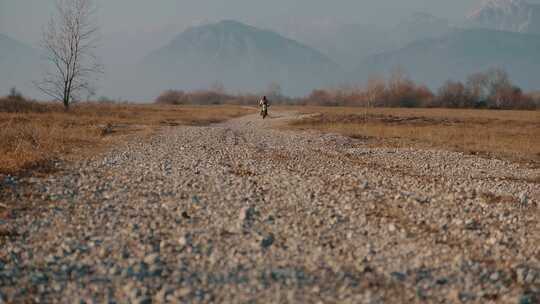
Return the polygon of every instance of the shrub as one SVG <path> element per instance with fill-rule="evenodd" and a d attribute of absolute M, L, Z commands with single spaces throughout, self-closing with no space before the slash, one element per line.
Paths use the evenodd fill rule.
<path fill-rule="evenodd" d="M 23 100 L 24 98 L 21 92 L 16 89 L 16 87 L 12 87 L 8 96 L 9 99 L 16 100 Z"/>
<path fill-rule="evenodd" d="M 539 109 L 540 111 L 540 92 L 532 92 L 528 94 L 527 95 L 527 96 L 530 100 L 535 109 Z"/>
<path fill-rule="evenodd" d="M 4 98 L 0 98 L 0 112 L 13 113 L 29 113 L 33 112 L 38 113 L 42 113 L 47 112 L 53 110 L 51 105 L 44 104 L 34 101 L 27 100 L 20 95 L 13 96 L 10 93 L 10 96 Z"/>
<path fill-rule="evenodd" d="M 105 96 L 102 96 L 98 98 L 97 102 L 100 104 L 114 104 L 118 102 L 116 101 L 115 100 Z"/>
<path fill-rule="evenodd" d="M 155 102 L 159 104 L 169 104 L 173 105 L 186 104 L 187 102 L 184 91 L 170 90 L 168 90 L 160 95 L 156 100 Z"/>
<path fill-rule="evenodd" d="M 455 82 L 448 80 L 438 91 L 437 98 L 433 106 L 442 107 L 455 108 L 472 107 L 473 105 L 472 99 L 470 94 L 468 90 L 464 84 L 460 82 Z"/>
<path fill-rule="evenodd" d="M 336 105 L 337 103 L 335 99 L 335 96 L 333 95 L 329 92 L 328 91 L 319 89 L 320 90 L 315 90 L 311 93 L 309 97 L 308 96 L 307 104 L 314 105 L 325 106 L 332 105 Z"/>
<path fill-rule="evenodd" d="M 202 105 L 215 105 L 228 103 L 233 97 L 226 94 L 213 91 L 209 90 L 200 90 L 187 94 L 187 99 L 189 102 L 189 104 Z"/>

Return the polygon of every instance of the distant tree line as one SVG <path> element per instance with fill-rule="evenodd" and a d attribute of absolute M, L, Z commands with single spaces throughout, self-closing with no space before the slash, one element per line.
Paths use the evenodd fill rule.
<path fill-rule="evenodd" d="M 227 93 L 223 85 L 219 83 L 215 83 L 208 90 L 198 90 L 189 92 L 181 90 L 168 90 L 164 92 L 156 98 L 155 102 L 159 104 L 184 105 L 210 105 L 229 104 L 252 105 L 256 104 L 260 100 L 262 96 L 266 96 L 271 100 L 273 104 L 293 104 L 299 101 L 296 99 L 290 98 L 283 95 L 281 88 L 278 83 L 271 83 L 265 91 L 256 94 L 250 93 L 236 93 L 238 94 Z"/>
<path fill-rule="evenodd" d="M 168 90 L 164 92 L 158 97 L 156 98 L 155 103 L 159 104 L 180 105 L 211 105 L 234 104 L 240 104 L 247 105 L 256 103 L 258 96 L 249 94 L 235 95 L 224 92 L 216 92 L 218 91 L 208 90 L 200 90 L 189 92 L 181 90 Z"/>
<path fill-rule="evenodd" d="M 31 112 L 38 113 L 46 112 L 48 109 L 48 105 L 32 100 L 26 99 L 21 92 L 17 88 L 13 87 L 9 90 L 9 95 L 4 97 L 0 97 L 0 112 L 9 113 L 27 113 Z"/>
<path fill-rule="evenodd" d="M 343 86 L 335 88 L 317 89 L 304 98 L 290 98 L 283 95 L 280 86 L 274 83 L 269 86 L 267 90 L 258 94 L 231 94 L 226 92 L 223 85 L 215 84 L 210 89 L 189 92 L 178 90 L 169 90 L 163 93 L 156 99 L 156 103 L 163 104 L 188 105 L 235 104 L 255 105 L 262 95 L 267 95 L 273 104 L 298 105 L 384 107 L 422 107 L 455 108 L 517 109 L 531 110 L 540 109 L 540 93 L 524 93 L 521 88 L 512 83 L 506 71 L 498 68 L 492 68 L 485 71 L 472 74 L 463 82 L 450 80 L 445 83 L 435 92 L 426 86 L 414 82 L 400 69 L 395 69 L 387 79 L 380 77 L 371 77 L 365 86 Z"/>
<path fill-rule="evenodd" d="M 302 100 L 301 104 L 310 105 L 341 106 L 362 106 L 391 107 L 428 107 L 451 108 L 478 108 L 501 109 L 522 109 L 529 110 L 540 109 L 540 94 L 536 93 L 525 94 L 522 89 L 512 83 L 508 75 L 503 69 L 491 68 L 484 72 L 474 73 L 468 77 L 465 83 L 458 81 L 446 81 L 436 92 L 432 92 L 428 87 L 416 83 L 406 76 L 404 72 L 397 68 L 387 80 L 381 77 L 371 77 L 365 87 L 343 87 L 331 89 L 323 89 L 315 90 L 307 97 Z"/>

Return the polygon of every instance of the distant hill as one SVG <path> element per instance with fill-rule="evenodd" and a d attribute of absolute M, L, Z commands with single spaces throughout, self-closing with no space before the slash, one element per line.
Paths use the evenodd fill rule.
<path fill-rule="evenodd" d="M 40 62 L 38 52 L 31 47 L 7 36 L 0 34 L 0 95 L 6 95 L 11 87 L 15 86 L 24 93 L 34 95 L 35 89 L 31 82 L 34 80 L 38 80 L 40 76 Z"/>
<path fill-rule="evenodd" d="M 423 39 L 437 37 L 450 32 L 452 28 L 448 21 L 423 12 L 416 12 L 399 21 L 397 25 L 393 25 L 385 27 L 379 27 L 371 25 L 349 24 L 337 26 L 330 26 L 319 28 L 303 28 L 299 26 L 298 32 L 294 33 L 294 29 L 292 29 L 295 38 L 303 42 L 320 50 L 338 63 L 345 69 L 349 69 L 355 66 L 366 57 L 372 55 L 386 51 L 394 50 L 403 47 L 411 42 Z"/>
<path fill-rule="evenodd" d="M 514 32 L 536 34 L 540 34 L 540 4 L 536 4 L 530 3 L 524 0 L 485 0 L 482 5 L 467 16 L 468 25 L 472 27 Z"/>
<path fill-rule="evenodd" d="M 437 17 L 427 13 L 421 12 L 417 12 L 401 20 L 398 25 L 393 28 L 389 33 L 391 37 L 398 45 L 403 46 L 414 41 L 430 38 L 434 38 L 439 37 L 453 30 L 453 27 L 447 19 Z"/>
<path fill-rule="evenodd" d="M 362 59 L 368 56 L 387 50 L 396 48 L 395 42 L 388 38 L 388 30 L 371 25 L 355 24 L 346 24 L 337 26 L 339 25 L 319 28 L 298 26 L 297 32 L 291 31 L 295 39 L 315 48 L 319 50 L 337 63 L 344 69 L 349 69 L 357 64 Z"/>
<path fill-rule="evenodd" d="M 253 91 L 263 90 L 272 82 L 280 84 L 285 94 L 296 95 L 305 94 L 314 88 L 337 83 L 341 73 L 339 66 L 321 52 L 271 31 L 260 29 L 234 21 L 223 21 L 218 23 L 187 29 L 167 45 L 149 54 L 138 67 L 140 77 L 152 85 L 154 93 L 170 88 L 189 89 L 208 88 L 212 83 L 220 82 L 229 90 Z"/>
<path fill-rule="evenodd" d="M 413 79 L 433 87 L 439 87 L 446 79 L 463 80 L 470 73 L 477 72 L 490 67 L 500 67 L 506 69 L 514 81 L 526 89 L 540 89 L 540 36 L 527 34 L 477 29 L 472 30 L 457 30 L 437 38 L 432 38 L 414 42 L 403 48 L 371 56 L 365 59 L 352 77 L 359 81 L 365 81 L 370 74 L 389 75 L 392 69 L 399 66 L 405 70 Z"/>

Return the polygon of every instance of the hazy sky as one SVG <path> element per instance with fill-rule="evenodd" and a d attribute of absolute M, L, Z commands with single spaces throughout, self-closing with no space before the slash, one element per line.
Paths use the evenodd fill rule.
<path fill-rule="evenodd" d="M 327 37 L 334 34 L 332 30 L 335 26 L 347 24 L 373 25 L 390 28 L 415 12 L 426 12 L 445 19 L 456 25 L 460 25 L 466 15 L 481 4 L 482 0 L 95 0 L 98 7 L 98 19 L 102 39 L 97 52 L 106 69 L 106 76 L 103 80 L 106 95 L 120 96 L 116 89 L 124 77 L 124 73 L 152 51 L 164 46 L 175 36 L 188 27 L 229 19 L 237 20 L 258 27 L 274 30 L 286 36 L 316 47 L 317 37 Z M 0 0 L 0 32 L 38 48 L 42 30 L 55 10 L 55 0 Z M 526 0 L 539 4 L 540 0 Z M 130 90 L 126 89 L 122 94 Z"/>
<path fill-rule="evenodd" d="M 104 35 L 116 33 L 133 33 L 137 31 L 151 32 L 173 27 L 182 29 L 188 26 L 224 19 L 235 19 L 255 25 L 280 30 L 284 23 L 301 22 L 309 23 L 328 22 L 372 24 L 396 24 L 397 20 L 417 11 L 426 12 L 453 20 L 458 20 L 478 4 L 478 0 L 307 0 L 141 0 L 98 0 L 100 21 Z M 42 26 L 48 19 L 53 9 L 54 0 L 0 0 L 0 32 L 29 43 L 35 43 L 39 38 Z"/>

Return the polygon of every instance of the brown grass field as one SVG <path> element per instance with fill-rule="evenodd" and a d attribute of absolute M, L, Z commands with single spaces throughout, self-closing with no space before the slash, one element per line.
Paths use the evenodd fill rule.
<path fill-rule="evenodd" d="M 306 114 L 312 114 L 301 120 L 292 122 L 288 126 L 298 130 L 306 130 L 313 129 L 325 132 L 337 133 L 356 138 L 366 138 L 370 144 L 378 146 L 432 148 L 480 154 L 517 161 L 540 164 L 540 111 L 508 111 L 486 110 L 377 108 L 367 110 L 363 108 L 329 107 L 287 107 Z"/>
<path fill-rule="evenodd" d="M 95 154 L 134 135 L 148 136 L 163 126 L 188 125 L 205 125 L 252 113 L 255 109 L 239 106 L 186 106 L 84 103 L 74 106 L 68 113 L 58 105 L 29 104 L 19 108 L 8 108 L 0 103 L 0 174 L 11 174 L 23 172 L 28 169 L 33 169 L 34 173 L 46 172 L 51 161 L 61 159 L 74 159 Z M 350 137 L 367 139 L 369 144 L 375 146 L 434 148 L 475 153 L 540 164 L 540 111 L 517 111 L 377 108 L 373 109 L 336 107 L 297 107 L 281 106 L 274 109 L 294 111 L 310 115 L 291 123 L 286 127 L 298 130 L 313 130 L 342 134 Z"/>
<path fill-rule="evenodd" d="M 21 173 L 28 169 L 33 169 L 34 173 L 47 171 L 52 160 L 61 159 L 71 159 L 92 155 L 133 135 L 149 135 L 164 126 L 185 125 L 205 125 L 222 121 L 249 113 L 254 111 L 246 107 L 234 106 L 190 106 L 93 104 L 92 103 L 75 105 L 69 112 L 65 112 L 59 105 L 40 105 L 33 104 L 25 105 L 23 109 L 0 109 L 0 174 L 10 174 Z"/>

